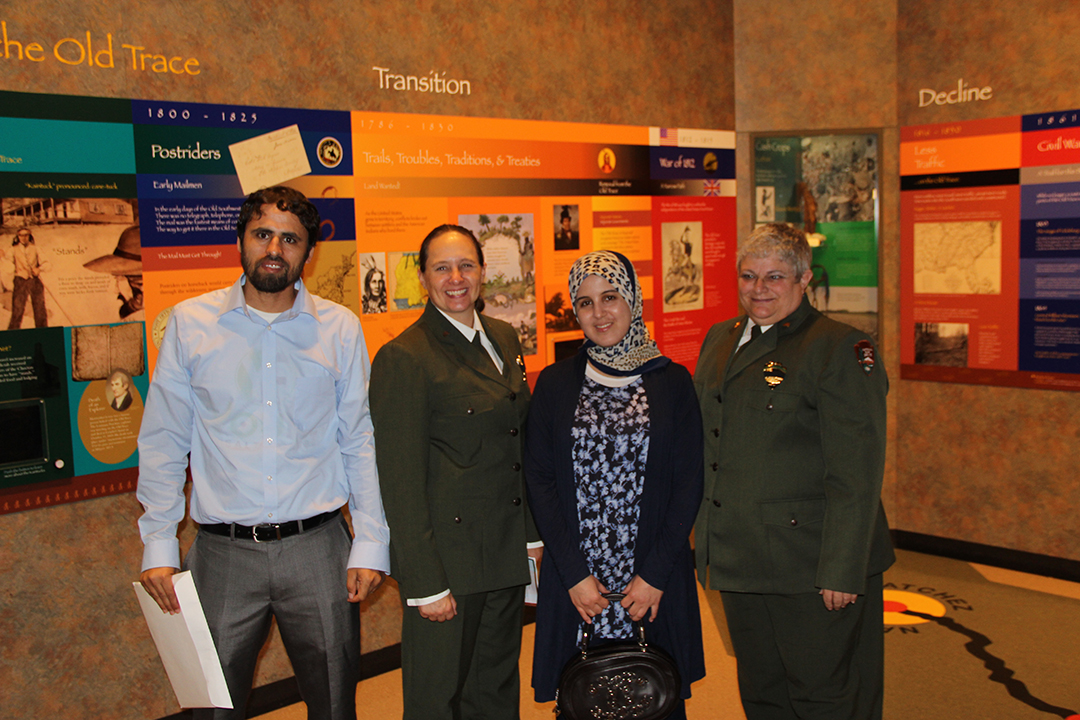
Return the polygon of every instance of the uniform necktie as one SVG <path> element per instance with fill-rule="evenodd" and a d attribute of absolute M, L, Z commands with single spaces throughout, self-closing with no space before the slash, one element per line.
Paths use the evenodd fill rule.
<path fill-rule="evenodd" d="M 481 338 L 481 332 L 477 330 L 472 341 L 472 345 L 481 353 L 483 357 L 492 362 L 493 366 L 497 367 L 489 352 L 482 343 Z"/>
<path fill-rule="evenodd" d="M 734 357 L 736 358 L 761 335 L 761 327 L 756 324 L 752 324 L 750 338 L 737 349 Z"/>

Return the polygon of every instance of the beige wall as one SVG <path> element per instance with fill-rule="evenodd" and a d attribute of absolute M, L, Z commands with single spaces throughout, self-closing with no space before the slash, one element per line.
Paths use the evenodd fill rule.
<path fill-rule="evenodd" d="M 1080 459 L 1080 393 L 913 382 L 898 387 L 897 518 L 902 529 L 1079 560 L 1080 540 L 1072 516 L 1080 504 L 1080 489 L 1075 470 Z M 1042 0 L 980 2 L 972 1 L 901 0 L 898 27 L 898 124 L 912 125 L 1080 108 L 1080 86 L 1073 80 L 1080 64 L 1079 21 L 1074 4 Z M 918 108 L 919 89 L 953 89 L 961 78 L 969 85 L 994 87 L 989 101 Z"/>
<path fill-rule="evenodd" d="M 604 0 L 488 2 L 481 0 L 391 2 L 336 0 L 257 3 L 222 0 L 151 2 L 124 0 L 16 0 L 0 4 L 0 21 L 6 22 L 8 39 L 23 44 L 24 60 L 17 60 L 19 47 L 7 46 L 14 58 L 0 58 L 0 90 L 201 102 L 729 129 L 735 125 L 731 2 L 682 0 L 651 4 Z M 137 578 L 141 549 L 135 522 L 141 511 L 133 495 L 121 495 L 0 517 L 0 715 L 15 718 L 153 718 L 176 712 L 175 702 L 136 605 L 130 583 Z M 380 91 L 374 65 L 421 76 L 434 69 L 471 83 L 470 97 Z M 395 588 L 389 583 L 363 609 L 363 648 L 366 652 L 398 642 L 400 612 Z M 84 42 L 89 30 L 95 56 L 113 35 L 113 68 L 62 64 L 52 56 L 53 45 L 66 37 Z M 199 75 L 131 70 L 131 51 L 121 45 L 142 46 L 147 53 L 198 60 Z M 277 639 L 259 663 L 258 686 L 293 674 Z M 41 63 L 25 59 L 27 48 L 36 41 L 43 49 Z M 190 542 L 190 526 L 181 537 Z"/>
<path fill-rule="evenodd" d="M 186 2 L 144 2 L 140 0 L 16 0 L 0 4 L 0 20 L 6 21 L 9 39 L 43 45 L 43 62 L 0 60 L 0 89 L 113 97 L 352 110 L 731 129 L 734 117 L 730 2 L 675 0 L 656 5 L 599 0 L 520 0 L 508 4 L 483 0 L 368 2 L 285 0 L 273 3 L 197 0 Z M 472 83 L 470 97 L 379 90 L 375 65 L 403 74 L 425 75 L 433 69 Z M 106 32 L 113 34 L 115 69 L 63 65 L 52 57 L 52 44 L 68 36 L 83 41 L 90 30 L 95 54 L 104 49 Z M 199 59 L 199 76 L 131 70 L 132 53 L 121 44 L 143 47 L 143 52 Z"/>

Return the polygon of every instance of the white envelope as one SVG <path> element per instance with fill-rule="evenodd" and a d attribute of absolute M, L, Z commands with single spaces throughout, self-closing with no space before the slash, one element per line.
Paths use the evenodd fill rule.
<path fill-rule="evenodd" d="M 298 125 L 293 125 L 229 145 L 229 149 L 243 194 L 248 194 L 260 188 L 276 185 L 310 173 L 311 169 Z"/>
<path fill-rule="evenodd" d="M 526 586 L 525 597 L 525 604 L 530 605 L 536 605 L 538 600 L 538 567 L 535 559 L 529 556 L 528 560 L 530 575 L 530 583 Z"/>
<path fill-rule="evenodd" d="M 175 615 L 164 613 L 139 582 L 133 583 L 135 592 L 180 706 L 184 708 L 217 707 L 231 709 L 233 705 L 209 628 L 190 572 L 182 572 L 173 576 L 174 586 L 182 611 Z"/>

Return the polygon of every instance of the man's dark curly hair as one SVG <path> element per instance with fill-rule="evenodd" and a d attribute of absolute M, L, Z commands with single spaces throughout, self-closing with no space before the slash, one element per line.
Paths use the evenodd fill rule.
<path fill-rule="evenodd" d="M 280 211 L 294 214 L 308 233 L 308 254 L 313 249 L 321 233 L 320 229 L 321 219 L 318 209 L 300 191 L 284 186 L 275 186 L 261 189 L 249 194 L 240 210 L 237 226 L 238 239 L 242 242 L 246 228 L 251 219 L 262 217 L 262 207 L 267 204 L 275 206 Z"/>

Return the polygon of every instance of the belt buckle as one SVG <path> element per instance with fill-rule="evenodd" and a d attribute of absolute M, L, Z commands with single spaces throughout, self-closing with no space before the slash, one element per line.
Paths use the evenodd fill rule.
<path fill-rule="evenodd" d="M 277 540 L 281 540 L 281 531 L 280 524 L 260 524 L 252 527 L 252 537 L 255 543 L 270 542 Z M 272 537 L 265 540 L 260 540 L 259 535 L 259 531 L 264 528 L 276 530 L 276 537 Z"/>

